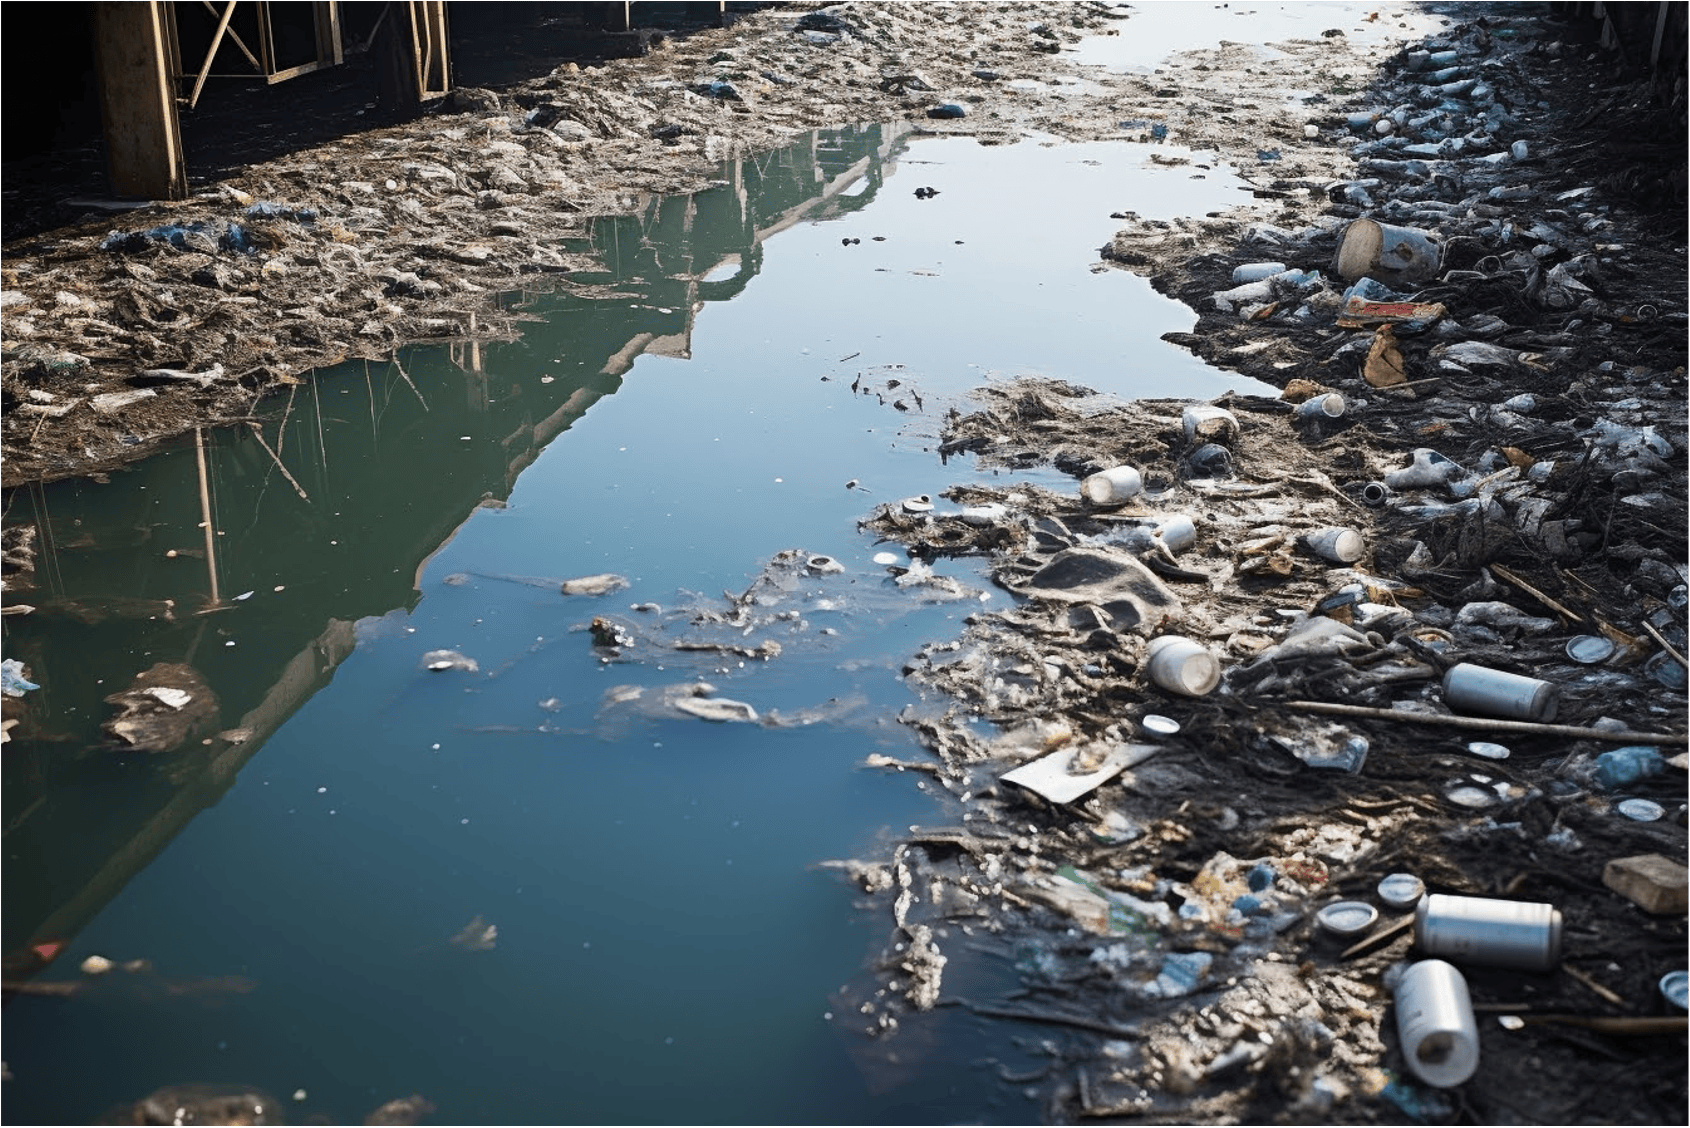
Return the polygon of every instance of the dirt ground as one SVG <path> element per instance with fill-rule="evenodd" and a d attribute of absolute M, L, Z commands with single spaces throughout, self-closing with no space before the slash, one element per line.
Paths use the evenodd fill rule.
<path fill-rule="evenodd" d="M 1585 28 L 1542 5 L 1446 4 L 1442 33 L 1371 57 L 1338 28 L 1267 55 L 1223 42 L 1143 75 L 1086 73 L 1082 88 L 1010 88 L 1078 72 L 1061 47 L 1089 34 L 1132 34 L 1131 10 L 1094 4 L 859 5 L 770 7 L 657 43 L 647 55 L 460 92 L 431 116 L 287 153 L 200 187 L 191 201 L 14 239 L 3 266 L 5 485 L 99 472 L 203 424 L 248 418 L 266 395 L 341 357 L 387 358 L 404 342 L 519 333 L 495 295 L 588 266 L 566 241 L 643 194 L 699 188 L 724 154 L 772 147 L 811 127 L 900 118 L 995 144 L 1038 132 L 1069 139 L 1138 138 L 1217 153 L 1253 186 L 1251 207 L 1164 224 L 1128 216 L 1107 248 L 1073 248 L 1191 305 L 1198 325 L 1174 339 L 1210 362 L 1286 390 L 1281 398 L 1227 397 L 1206 420 L 1181 401 L 1122 402 L 1053 380 L 993 384 L 931 416 L 943 456 L 1071 473 L 1076 491 L 958 486 L 930 507 L 890 503 L 865 516 L 864 527 L 926 562 L 980 555 L 1017 602 L 912 655 L 905 674 L 924 700 L 904 717 L 933 755 L 917 765 L 954 799 L 953 825 L 915 830 L 887 856 L 839 863 L 891 925 L 878 967 L 836 1002 L 863 1027 L 864 1057 L 894 1072 L 910 1031 L 955 1009 L 1044 1032 L 1045 1069 L 1003 1079 L 1037 1090 L 1048 1119 L 1200 1123 L 1681 1123 L 1686 1115 L 1685 1025 L 1656 984 L 1687 961 L 1682 868 L 1675 905 L 1650 913 L 1606 879 L 1610 861 L 1650 854 L 1685 861 L 1686 303 L 1684 81 L 1660 100 Z M 1379 879 L 1402 871 L 1435 892 L 1554 905 L 1564 920 L 1560 956 L 1543 972 L 1462 959 L 1482 1051 L 1473 1079 L 1449 1089 L 1424 1084 L 1403 1057 L 1390 987 L 1397 964 L 1429 954 L 1397 910 L 1348 940 L 1325 933 L 1314 914 L 1339 897 L 1380 905 Z M 1355 306 L 1335 263 L 1351 221 L 1367 218 L 1428 233 L 1439 253 L 1421 276 L 1380 263 L 1389 293 Z M 1543 679 L 1559 692 L 1558 729 L 1474 717 L 1440 687 L 1460 663 Z M 1163 690 L 1148 676 L 1150 638 L 1188 636 L 1219 660 L 1219 685 L 1196 697 Z M 1014 966 L 1021 986 L 1002 999 L 954 994 L 945 978 L 971 959 Z M 1651 741 L 1669 761 L 1634 780 L 1617 780 L 1603 753 Z M 1081 481 L 1130 462 L 1143 489 L 1115 503 L 1086 499 Z M 1308 538 L 1328 526 L 1360 534 L 1360 556 L 1323 559 Z M 1234 268 L 1262 261 L 1305 272 L 1235 286 Z M 1617 808 L 1635 798 L 1657 803 L 1661 817 L 1638 822 Z M 1604 658 L 1575 661 L 1567 643 L 1587 635 Z M 1309 415 L 1308 404 L 1336 392 L 1343 413 Z"/>

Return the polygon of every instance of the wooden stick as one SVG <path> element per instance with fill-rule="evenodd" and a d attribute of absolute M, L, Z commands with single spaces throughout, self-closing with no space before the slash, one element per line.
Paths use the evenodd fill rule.
<path fill-rule="evenodd" d="M 1683 1034 L 1690 1026 L 1690 1020 L 1685 1016 L 1655 1017 L 1608 1017 L 1567 1014 L 1529 1015 L 1517 1016 L 1524 1025 L 1556 1024 L 1580 1027 L 1602 1033 L 1626 1035 Z"/>
<path fill-rule="evenodd" d="M 211 602 L 214 606 L 220 603 L 215 550 L 215 533 L 210 506 L 208 477 L 202 429 L 195 427 L 196 451 L 202 518 L 204 527 Z"/>
<path fill-rule="evenodd" d="M 399 361 L 395 352 L 389 360 L 427 412 L 429 408 L 425 400 L 412 380 Z"/>
<path fill-rule="evenodd" d="M 1606 1001 L 1619 1006 L 1627 1005 L 1627 1001 L 1621 996 L 1599 983 L 1591 977 L 1569 964 L 1563 963 L 1561 970 L 1577 981 L 1584 985 Z"/>
<path fill-rule="evenodd" d="M 298 385 L 290 385 L 289 399 L 278 427 L 278 441 L 276 445 L 276 449 L 278 456 L 285 450 L 286 425 L 293 406 Z"/>
<path fill-rule="evenodd" d="M 280 471 L 302 499 L 309 501 L 309 497 L 306 491 L 291 474 L 282 462 L 279 456 L 269 445 L 264 438 L 259 424 L 255 422 L 248 422 L 257 440 L 271 457 Z"/>
<path fill-rule="evenodd" d="M 1620 744 L 1690 744 L 1690 733 L 1654 734 L 1630 731 L 1608 731 L 1577 726 L 1423 713 L 1310 701 L 1291 701 L 1286 703 L 1288 708 L 1316 713 L 1460 728 L 1478 731 L 1566 737 Z"/>
<path fill-rule="evenodd" d="M 1339 958 L 1346 960 L 1371 951 L 1383 946 L 1411 928 L 1416 918 L 1411 913 L 1383 929 L 1374 932 L 1342 952 Z"/>
<path fill-rule="evenodd" d="M 1581 623 L 1587 622 L 1584 618 L 1543 593 L 1501 565 L 1492 563 L 1489 567 L 1493 573 L 1571 621 Z"/>
<path fill-rule="evenodd" d="M 1680 653 L 1650 624 L 1646 621 L 1642 624 L 1648 632 L 1680 666 L 1690 669 L 1690 663 L 1686 662 L 1685 656 Z"/>
<path fill-rule="evenodd" d="M 1443 377 L 1426 378 L 1379 386 L 1374 390 L 1383 391 L 1408 390 L 1418 386 L 1440 382 Z"/>

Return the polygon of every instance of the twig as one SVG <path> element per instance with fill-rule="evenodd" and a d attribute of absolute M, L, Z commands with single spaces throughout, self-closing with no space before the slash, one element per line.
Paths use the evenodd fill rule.
<path fill-rule="evenodd" d="M 328 462 L 326 446 L 326 440 L 324 436 L 320 406 L 320 391 L 321 385 L 319 381 L 313 380 L 311 385 L 313 390 L 313 398 L 320 452 L 324 471 L 326 478 L 328 467 Z"/>
<path fill-rule="evenodd" d="M 297 391 L 297 385 L 292 385 L 289 390 L 289 398 L 281 420 L 278 426 L 278 440 L 276 447 L 278 458 L 285 447 L 285 430 Z"/>
<path fill-rule="evenodd" d="M 425 400 L 400 363 L 396 353 L 391 357 L 391 362 L 427 412 L 429 408 Z"/>
<path fill-rule="evenodd" d="M 1587 987 L 1606 1001 L 1616 1005 L 1627 1005 L 1627 1001 L 1621 996 L 1597 982 L 1590 976 L 1569 964 L 1563 963 L 1562 970 L 1571 977 Z"/>
<path fill-rule="evenodd" d="M 1524 592 L 1572 622 L 1585 623 L 1585 619 L 1548 596 L 1519 577 L 1503 566 L 1494 563 L 1489 566 L 1493 573 Z"/>
<path fill-rule="evenodd" d="M 215 605 L 220 604 L 216 562 L 215 536 L 210 505 L 208 477 L 202 428 L 195 427 L 197 468 L 202 516 L 205 530 L 205 539 L 211 603 Z"/>
<path fill-rule="evenodd" d="M 1609 731 L 1578 726 L 1425 713 L 1309 701 L 1290 701 L 1285 704 L 1290 709 L 1318 713 L 1494 732 L 1505 732 L 1586 739 L 1618 744 L 1690 744 L 1690 733 L 1654 734 L 1630 731 Z"/>
<path fill-rule="evenodd" d="M 1680 666 L 1690 669 L 1690 663 L 1686 662 L 1685 656 L 1678 652 L 1652 625 L 1646 621 L 1642 624 L 1648 632 Z"/>
<path fill-rule="evenodd" d="M 1690 1028 L 1690 1019 L 1685 1016 L 1659 1017 L 1608 1017 L 1567 1014 L 1517 1015 L 1521 1023 L 1529 1025 L 1556 1024 L 1580 1027 L 1601 1033 L 1621 1035 L 1681 1034 Z"/>
<path fill-rule="evenodd" d="M 306 491 L 287 469 L 276 452 L 269 445 L 263 437 L 262 430 L 258 423 L 249 421 L 248 425 L 252 430 L 257 440 L 271 457 L 282 474 L 293 487 L 302 499 L 309 501 L 309 497 Z"/>
<path fill-rule="evenodd" d="M 1374 390 L 1383 391 L 1394 391 L 1407 390 L 1428 384 L 1441 382 L 1444 377 L 1431 377 L 1380 386 Z"/>
<path fill-rule="evenodd" d="M 966 999 L 958 997 L 938 1001 L 939 1006 L 960 1006 L 982 1016 L 1067 1026 L 1088 1030 L 1121 1039 L 1137 1039 L 1140 1035 L 1139 1031 L 1078 1015 L 1057 1011 L 973 1003 Z"/>
<path fill-rule="evenodd" d="M 1339 958 L 1346 960 L 1376 950 L 1412 928 L 1416 917 L 1411 913 L 1383 929 L 1377 931 L 1359 941 L 1341 953 Z"/>

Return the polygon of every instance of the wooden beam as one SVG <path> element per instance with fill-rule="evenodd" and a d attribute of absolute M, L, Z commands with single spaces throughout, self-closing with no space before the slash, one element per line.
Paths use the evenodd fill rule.
<path fill-rule="evenodd" d="M 229 0 L 213 37 L 189 99 L 190 108 L 195 107 L 223 37 L 226 32 L 238 0 Z M 251 60 L 252 56 L 243 43 L 241 48 Z"/>
<path fill-rule="evenodd" d="M 119 195 L 163 199 L 184 199 L 188 195 L 178 113 L 171 82 L 169 16 L 160 0 L 135 3 L 102 2 L 95 5 L 94 38 L 108 167 L 113 191 Z"/>

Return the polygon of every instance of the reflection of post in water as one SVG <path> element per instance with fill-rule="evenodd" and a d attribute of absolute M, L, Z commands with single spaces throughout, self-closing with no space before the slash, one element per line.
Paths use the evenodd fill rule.
<path fill-rule="evenodd" d="M 481 343 L 474 335 L 477 329 L 476 315 L 472 310 L 469 323 L 470 340 L 453 342 L 448 346 L 448 355 L 451 362 L 468 376 L 465 382 L 467 395 L 466 405 L 471 415 L 486 415 L 490 401 L 490 392 L 488 378 L 484 368 Z"/>
<path fill-rule="evenodd" d="M 213 610 L 221 606 L 216 562 L 215 529 L 213 524 L 204 440 L 202 428 L 195 427 L 196 453 L 202 522 L 205 533 L 205 547 L 210 589 L 210 604 L 206 610 Z"/>

